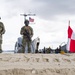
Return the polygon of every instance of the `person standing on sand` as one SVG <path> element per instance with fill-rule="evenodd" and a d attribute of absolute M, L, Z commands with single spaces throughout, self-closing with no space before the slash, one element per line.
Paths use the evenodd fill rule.
<path fill-rule="evenodd" d="M 31 39 L 33 35 L 33 30 L 29 25 L 29 21 L 27 20 L 25 20 L 24 24 L 26 25 L 22 27 L 20 33 L 22 36 L 23 34 L 22 45 L 22 51 L 21 49 L 22 53 L 31 53 Z M 28 47 L 27 51 L 26 48 L 26 47 Z"/>
<path fill-rule="evenodd" d="M 2 53 L 2 40 L 3 42 L 2 37 L 2 36 L 5 32 L 5 28 L 3 23 L 1 21 L 0 24 L 0 53 Z M 1 16 L 0 18 L 1 20 Z"/>

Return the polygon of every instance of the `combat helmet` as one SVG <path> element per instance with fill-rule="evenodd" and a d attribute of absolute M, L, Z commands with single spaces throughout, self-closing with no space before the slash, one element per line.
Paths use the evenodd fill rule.
<path fill-rule="evenodd" d="M 26 19 L 24 22 L 24 23 L 27 27 L 29 24 L 29 20 Z"/>

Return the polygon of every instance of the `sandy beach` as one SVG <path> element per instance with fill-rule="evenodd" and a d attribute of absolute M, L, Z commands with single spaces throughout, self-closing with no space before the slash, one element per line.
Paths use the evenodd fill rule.
<path fill-rule="evenodd" d="M 75 55 L 74 53 L 70 54 L 64 54 L 66 55 L 60 54 L 11 54 L 3 53 L 5 54 L 0 54 L 0 75 L 75 75 Z"/>

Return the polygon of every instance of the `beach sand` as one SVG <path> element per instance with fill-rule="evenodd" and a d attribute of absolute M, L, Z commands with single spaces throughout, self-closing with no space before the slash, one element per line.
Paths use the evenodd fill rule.
<path fill-rule="evenodd" d="M 65 55 L 61 54 L 21 54 L 23 53 L 19 54 L 11 54 L 3 53 L 5 54 L 0 54 L 0 75 L 75 75 L 75 55 L 74 53 L 70 54 L 63 54 Z"/>

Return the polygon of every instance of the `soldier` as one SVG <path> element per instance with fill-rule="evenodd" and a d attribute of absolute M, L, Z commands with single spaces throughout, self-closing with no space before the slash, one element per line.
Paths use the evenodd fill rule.
<path fill-rule="evenodd" d="M 31 51 L 31 39 L 33 35 L 33 30 L 29 25 L 29 21 L 27 20 L 25 20 L 24 24 L 26 25 L 22 27 L 20 33 L 22 36 L 23 34 L 22 45 L 22 53 L 27 53 L 25 52 L 30 53 Z M 28 47 L 28 50 L 26 52 L 26 47 Z"/>
<path fill-rule="evenodd" d="M 3 23 L 1 21 L 0 23 L 0 53 L 2 53 L 2 36 L 5 32 L 5 28 Z M 0 17 L 0 19 L 1 19 L 1 18 Z"/>

